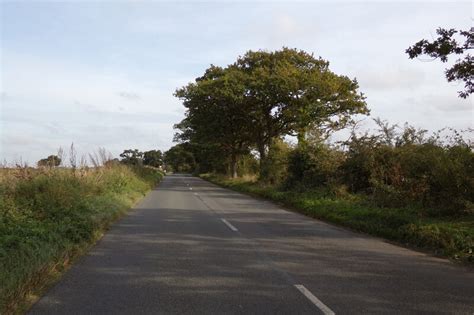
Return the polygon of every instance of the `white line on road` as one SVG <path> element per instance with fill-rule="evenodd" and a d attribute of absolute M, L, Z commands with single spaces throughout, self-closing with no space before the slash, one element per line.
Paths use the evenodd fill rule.
<path fill-rule="evenodd" d="M 199 194 L 195 192 L 194 195 L 198 196 L 197 195 Z"/>
<path fill-rule="evenodd" d="M 192 187 L 189 187 L 189 190 L 192 190 Z"/>
<path fill-rule="evenodd" d="M 239 230 L 235 227 L 225 219 L 221 219 L 232 231 L 236 232 Z"/>
<path fill-rule="evenodd" d="M 335 315 L 335 313 L 321 301 L 302 285 L 293 285 L 304 295 L 315 305 L 326 315 Z"/>

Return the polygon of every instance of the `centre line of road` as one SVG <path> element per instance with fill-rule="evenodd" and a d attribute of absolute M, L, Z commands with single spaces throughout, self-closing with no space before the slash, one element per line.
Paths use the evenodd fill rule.
<path fill-rule="evenodd" d="M 189 190 L 192 190 L 192 187 L 189 187 Z"/>
<path fill-rule="evenodd" d="M 221 219 L 229 228 L 230 229 L 235 232 L 236 232 L 239 230 L 235 227 L 225 219 Z"/>
<path fill-rule="evenodd" d="M 321 301 L 302 285 L 300 285 L 296 284 L 295 287 L 306 297 L 315 305 L 326 315 L 335 315 L 335 313 Z"/>

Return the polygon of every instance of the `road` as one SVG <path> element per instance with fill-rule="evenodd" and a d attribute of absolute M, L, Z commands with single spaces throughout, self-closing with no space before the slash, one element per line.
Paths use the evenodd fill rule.
<path fill-rule="evenodd" d="M 30 314 L 364 314 L 392 313 L 397 314 L 474 314 L 474 275 L 472 271 L 443 260 L 390 244 L 379 239 L 356 233 L 287 211 L 272 203 L 218 187 L 201 179 L 184 175 L 169 175 L 125 217 L 113 226 L 91 251 L 77 262 L 30 310 Z"/>

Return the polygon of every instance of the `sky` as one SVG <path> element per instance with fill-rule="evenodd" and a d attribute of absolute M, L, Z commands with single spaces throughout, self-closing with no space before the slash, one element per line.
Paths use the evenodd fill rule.
<path fill-rule="evenodd" d="M 331 70 L 358 80 L 361 90 L 366 96 L 371 115 L 361 123 L 370 126 L 371 118 L 379 117 L 398 124 L 408 123 L 432 131 L 448 126 L 459 129 L 473 127 L 474 117 L 472 99 L 460 99 L 456 92 L 464 87 L 459 83 L 448 83 L 443 75 L 447 64 L 425 58 L 409 60 L 405 49 L 422 38 L 433 39 L 437 27 L 464 29 L 471 28 L 473 11 L 471 2 L 370 1 L 366 2 L 334 1 L 259 1 L 213 2 L 191 1 L 6 1 L 0 0 L 0 161 L 33 163 L 57 151 L 59 147 L 68 148 L 73 142 L 80 155 L 93 152 L 102 146 L 116 157 L 125 149 L 134 148 L 144 151 L 152 149 L 166 150 L 173 145 L 173 125 L 184 117 L 184 108 L 173 94 L 175 90 L 199 77 L 211 64 L 224 66 L 232 63 L 248 50 L 276 50 L 284 46 L 304 50 L 329 61 Z"/>

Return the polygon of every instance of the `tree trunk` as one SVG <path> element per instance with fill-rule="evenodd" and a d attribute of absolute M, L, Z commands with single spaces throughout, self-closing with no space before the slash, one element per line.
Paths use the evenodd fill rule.
<path fill-rule="evenodd" d="M 299 130 L 297 136 L 298 144 L 298 148 L 302 149 L 306 148 L 307 145 L 307 141 L 306 136 L 307 130 L 304 128 L 303 128 Z"/>
<path fill-rule="evenodd" d="M 258 144 L 259 160 L 259 170 L 260 176 L 261 178 L 264 172 L 264 166 L 266 158 L 265 145 L 261 143 Z"/>
<path fill-rule="evenodd" d="M 237 155 L 234 153 L 232 153 L 231 156 L 231 174 L 232 178 L 236 178 L 238 177 L 237 168 Z"/>

